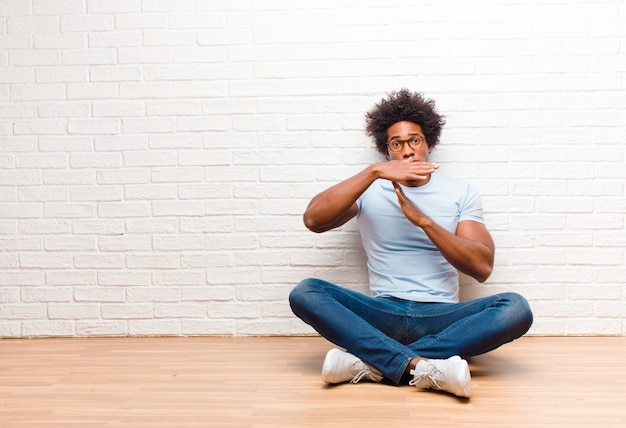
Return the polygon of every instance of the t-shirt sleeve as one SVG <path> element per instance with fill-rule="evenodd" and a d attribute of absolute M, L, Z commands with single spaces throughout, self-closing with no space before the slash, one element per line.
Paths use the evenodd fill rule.
<path fill-rule="evenodd" d="M 479 222 L 484 224 L 483 207 L 481 198 L 479 194 L 471 184 L 467 184 L 466 196 L 460 208 L 459 217 L 459 221 L 471 220 Z"/>

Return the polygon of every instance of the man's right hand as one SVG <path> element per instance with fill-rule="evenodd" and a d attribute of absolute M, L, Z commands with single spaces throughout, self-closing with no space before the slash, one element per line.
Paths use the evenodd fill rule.
<path fill-rule="evenodd" d="M 376 168 L 379 179 L 380 178 L 398 182 L 406 186 L 413 187 L 425 184 L 431 174 L 439 168 L 438 164 L 430 162 L 418 161 L 414 161 L 410 158 L 406 160 L 392 160 L 376 164 Z"/>

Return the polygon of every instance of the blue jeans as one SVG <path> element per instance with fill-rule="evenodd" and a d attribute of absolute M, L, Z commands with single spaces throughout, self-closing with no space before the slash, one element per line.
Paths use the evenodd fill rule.
<path fill-rule="evenodd" d="M 345 349 L 380 371 L 385 377 L 395 384 L 399 384 L 410 361 L 416 357 L 443 359 L 456 355 L 466 358 L 490 351 L 525 334 L 532 324 L 533 316 L 527 301 L 517 293 L 504 293 L 457 303 L 423 303 L 388 297 L 373 297 L 318 279 L 310 278 L 302 281 L 290 292 L 289 301 L 293 312 L 329 341 Z"/>

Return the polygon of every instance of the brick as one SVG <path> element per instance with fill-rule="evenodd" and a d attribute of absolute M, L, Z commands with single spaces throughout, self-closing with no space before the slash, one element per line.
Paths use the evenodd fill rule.
<path fill-rule="evenodd" d="M 291 331 L 291 321 L 288 319 L 264 319 L 262 320 L 253 322 L 242 320 L 237 321 L 237 334 L 253 336 L 258 335 L 288 335 Z"/>
<path fill-rule="evenodd" d="M 61 237 L 48 237 L 44 239 L 44 249 L 47 251 L 84 251 L 95 250 L 96 246 L 95 239 L 94 237 L 78 236 L 79 237 L 69 236 L 63 236 Z"/>
<path fill-rule="evenodd" d="M 116 28 L 123 29 L 136 29 L 140 30 L 164 28 L 170 28 L 168 13 L 151 13 L 143 12 L 141 13 L 125 13 L 116 15 Z M 179 14 L 174 15 L 178 16 Z"/>
<path fill-rule="evenodd" d="M 152 100 L 148 100 L 146 103 L 146 116 L 196 116 L 200 114 L 202 110 L 202 106 L 201 102 L 188 102 L 161 100 L 156 101 Z"/>
<path fill-rule="evenodd" d="M 205 183 L 207 184 L 196 184 L 190 183 L 188 184 L 181 184 L 177 186 L 178 196 L 181 199 L 220 199 L 229 198 L 232 193 L 231 186 L 219 184 Z"/>
<path fill-rule="evenodd" d="M 45 317 L 46 309 L 46 305 L 39 303 L 30 303 L 14 304 L 8 303 L 10 304 L 0 304 L 0 316 L 4 319 L 25 320 L 40 319 Z"/>
<path fill-rule="evenodd" d="M 250 79 L 254 77 L 254 64 L 236 63 L 234 64 L 222 62 L 215 62 L 215 59 L 221 57 L 222 51 L 218 50 L 214 50 L 210 52 L 213 56 L 206 60 L 206 62 L 211 62 L 208 64 L 201 63 L 197 65 L 198 71 L 198 78 L 211 80 L 216 79 Z"/>
<path fill-rule="evenodd" d="M 60 18 L 57 16 L 14 16 L 7 19 L 7 33 L 27 34 L 48 33 L 59 33 L 59 26 Z"/>
<path fill-rule="evenodd" d="M 181 335 L 181 320 L 170 320 L 164 319 L 162 320 L 132 320 L 128 322 L 129 328 L 129 334 L 132 336 L 153 336 L 176 335 Z"/>
<path fill-rule="evenodd" d="M 172 48 L 166 47 L 122 47 L 117 49 L 117 56 L 119 63 L 124 64 L 164 64 L 172 62 L 173 51 Z"/>
<path fill-rule="evenodd" d="M 131 233 L 141 234 L 164 233 L 176 233 L 178 230 L 178 221 L 175 219 L 163 219 L 152 218 L 148 219 L 129 219 L 124 221 L 127 230 Z"/>
<path fill-rule="evenodd" d="M 31 84 L 36 82 L 35 74 L 34 70 L 30 70 L 23 67 L 13 67 L 1 70 L 0 71 L 0 83 L 9 84 L 23 83 L 24 84 Z M 11 116 L 7 116 L 7 113 L 3 113 L 2 117 L 20 117 L 18 116 L 13 116 L 15 113 Z M 10 112 L 10 108 L 6 108 L 6 112 Z M 0 42 L 2 39 L 0 37 Z"/>
<path fill-rule="evenodd" d="M 67 127 L 66 121 L 57 119 L 42 119 L 38 120 L 20 120 L 14 122 L 13 129 L 15 135 L 61 135 L 66 133 Z"/>
<path fill-rule="evenodd" d="M 81 14 L 86 12 L 84 0 L 34 0 L 33 3 L 32 11 L 34 15 Z"/>
<path fill-rule="evenodd" d="M 71 337 L 75 335 L 74 330 L 74 324 L 72 321 L 64 320 L 57 321 L 53 320 L 46 320 L 44 321 L 26 321 L 22 322 L 22 326 L 21 337 L 27 338 L 30 337 Z"/>
<path fill-rule="evenodd" d="M 206 249 L 214 251 L 218 250 L 222 250 L 226 251 L 230 250 L 255 249 L 259 248 L 259 239 L 256 237 L 242 234 L 224 233 L 212 233 L 204 238 Z"/>
<path fill-rule="evenodd" d="M 202 236 L 191 236 L 177 235 L 175 236 L 155 236 L 152 245 L 154 250 L 161 251 L 180 251 L 187 252 L 197 250 L 204 250 L 204 240 Z"/>
<path fill-rule="evenodd" d="M 230 286 L 213 286 L 207 287 L 205 286 L 201 287 L 197 286 L 195 287 L 184 287 L 181 291 L 181 300 L 186 301 L 228 301 L 234 299 L 234 289 Z"/>
<path fill-rule="evenodd" d="M 115 236 L 103 236 L 98 239 L 98 249 L 101 251 L 150 251 L 152 244 L 150 237 L 146 236 L 120 235 Z"/>
<path fill-rule="evenodd" d="M 152 202 L 152 209 L 153 215 L 157 217 L 164 216 L 196 216 L 203 215 L 205 211 L 204 203 L 200 201 L 177 201 L 175 204 L 170 201 L 164 202 L 160 201 Z"/>
<path fill-rule="evenodd" d="M 110 0 L 106 2 L 102 2 L 98 0 L 87 0 L 87 10 L 89 13 L 100 14 L 122 14 L 136 12 L 140 12 L 142 0 Z"/>
<path fill-rule="evenodd" d="M 71 134 L 107 135 L 118 134 L 120 133 L 120 122 L 116 119 L 97 119 L 70 119 L 67 124 L 67 131 Z"/>
<path fill-rule="evenodd" d="M 44 216 L 51 218 L 87 218 L 92 217 L 95 211 L 95 207 L 91 204 L 85 203 L 81 204 L 75 203 L 47 203 L 44 207 Z"/>
<path fill-rule="evenodd" d="M 120 269 L 124 267 L 124 256 L 120 254 L 105 254 L 77 253 L 74 257 L 74 266 L 79 269 Z"/>
<path fill-rule="evenodd" d="M 87 286 L 95 284 L 96 280 L 96 272 L 80 271 L 82 272 L 74 271 L 59 271 L 53 272 L 46 272 L 45 277 L 45 282 L 47 286 L 82 286 L 74 290 L 74 294 L 75 298 L 77 294 L 84 290 L 83 286 Z"/>
<path fill-rule="evenodd" d="M 38 108 L 39 117 L 50 118 L 59 118 L 82 117 L 88 117 L 90 114 L 90 106 L 87 102 L 75 101 L 68 101 L 61 104 L 53 102 L 39 103 Z M 50 139 L 58 138 L 60 137 L 50 137 Z M 71 140 L 71 136 L 69 139 L 66 135 L 65 138 Z M 46 137 L 43 137 L 39 140 L 42 140 Z"/>
<path fill-rule="evenodd" d="M 114 336 L 128 336 L 128 330 L 126 321 L 110 321 L 92 320 L 82 321 L 76 321 L 76 335 L 83 337 L 92 337 L 103 336 L 107 337 Z"/>
<path fill-rule="evenodd" d="M 613 336 L 622 334 L 621 324 L 619 320 L 615 319 L 597 319 L 573 318 L 571 319 L 567 319 L 563 321 L 564 325 L 563 329 L 566 335 L 581 336 L 596 336 L 609 335 Z"/>
<path fill-rule="evenodd" d="M 110 235 L 121 234 L 125 231 L 123 220 L 109 219 L 99 219 L 95 220 L 72 220 L 72 232 L 75 234 L 93 234 Z M 132 220 L 128 221 L 132 223 Z"/>
<path fill-rule="evenodd" d="M 154 308 L 155 318 L 205 318 L 207 311 L 205 304 L 193 303 L 157 303 Z"/>
<path fill-rule="evenodd" d="M 225 150 L 213 150 L 211 151 L 202 151 L 198 152 L 194 151 L 188 151 L 180 152 L 178 156 L 178 164 L 182 166 L 202 166 L 225 165 L 230 165 L 230 153 Z"/>
<path fill-rule="evenodd" d="M 3 273 L 0 277 L 0 283 L 3 287 L 8 286 L 40 286 L 44 284 L 44 277 L 43 272 L 31 271 L 26 271 L 22 270 L 18 271 L 13 271 L 3 270 Z"/>
<path fill-rule="evenodd" d="M 57 319 L 66 319 L 83 320 L 93 318 L 99 318 L 99 304 L 67 303 L 50 303 L 48 306 L 48 318 L 52 320 Z"/>
<path fill-rule="evenodd" d="M 18 199 L 18 197 L 15 189 L 13 188 L 3 187 L 5 188 L 0 188 L 0 201 L 7 202 L 16 202 Z"/>
<path fill-rule="evenodd" d="M 117 62 L 116 50 L 112 48 L 91 48 L 87 49 L 74 49 L 65 51 L 63 57 L 63 64 L 68 65 L 111 65 Z"/>
<path fill-rule="evenodd" d="M 94 117 L 130 117 L 143 116 L 145 111 L 143 102 L 137 101 L 104 101 L 100 102 L 96 102 L 92 104 L 92 108 Z"/>
<path fill-rule="evenodd" d="M 148 286 L 146 287 L 129 287 L 127 290 L 127 298 L 129 302 L 176 302 L 180 300 L 180 293 L 178 289 L 167 287 L 156 287 Z"/>
<path fill-rule="evenodd" d="M 91 82 L 118 82 L 141 81 L 141 68 L 137 66 L 124 66 L 114 65 L 110 66 L 106 65 L 90 67 L 89 74 Z"/>
<path fill-rule="evenodd" d="M 229 336 L 236 334 L 235 323 L 231 320 L 223 319 L 225 320 L 192 320 L 182 319 L 182 334 L 187 335 L 199 335 L 203 336 L 208 335 L 225 335 Z"/>
<path fill-rule="evenodd" d="M 34 251 L 41 250 L 42 247 L 40 238 L 13 237 L 11 238 L 0 238 L 0 248 L 11 251 Z"/>
<path fill-rule="evenodd" d="M 0 219 L 4 219 L 19 218 L 17 219 L 37 218 L 41 217 L 43 212 L 42 204 L 34 203 L 0 203 Z"/>
<path fill-rule="evenodd" d="M 253 215 L 259 212 L 258 204 L 256 201 L 236 200 L 228 200 L 222 201 L 216 200 L 218 201 L 210 201 L 205 204 L 205 214 L 210 215 L 234 216 L 241 215 Z"/>
<path fill-rule="evenodd" d="M 114 20 L 114 16 L 110 15 L 109 16 L 89 15 L 67 15 L 61 14 L 60 26 L 62 33 L 81 32 L 110 31 L 113 30 L 115 24 Z"/>
<path fill-rule="evenodd" d="M 86 38 L 79 34 L 73 34 L 70 33 L 66 34 L 35 34 L 33 37 L 33 47 L 36 49 L 82 49 L 87 47 Z"/>
<path fill-rule="evenodd" d="M 69 199 L 67 189 L 59 186 L 51 186 L 41 187 L 30 186 L 26 187 L 22 187 L 18 189 L 18 200 L 22 201 L 33 202 L 67 201 Z"/>
<path fill-rule="evenodd" d="M 108 185 L 131 184 L 141 184 L 149 182 L 150 171 L 146 168 L 127 168 L 125 169 L 103 169 L 97 172 L 96 177 L 99 185 Z"/>
<path fill-rule="evenodd" d="M 81 100 L 88 100 L 109 98 L 118 91 L 114 85 L 108 84 L 89 83 L 91 84 L 69 82 L 67 85 L 67 99 L 79 101 L 69 102 L 63 105 L 46 106 L 40 107 L 41 114 L 52 117 L 87 117 L 91 116 L 90 111 L 90 106 L 87 102 Z"/>
<path fill-rule="evenodd" d="M 74 299 L 79 302 L 116 303 L 121 303 L 126 301 L 125 296 L 124 289 L 117 287 L 107 287 L 100 286 L 96 287 L 78 287 L 74 293 Z"/>
<path fill-rule="evenodd" d="M 228 119 L 220 117 L 208 119 L 184 118 L 180 118 L 176 120 L 176 130 L 181 132 L 198 131 L 226 131 L 230 127 L 230 123 Z"/>
<path fill-rule="evenodd" d="M 4 322 L 0 324 L 0 336 L 4 338 L 20 338 L 22 331 L 20 322 Z"/>
<path fill-rule="evenodd" d="M 20 16 L 29 15 L 32 13 L 31 4 L 30 2 L 15 2 L 11 0 L 2 0 L 0 3 L 0 9 L 3 16 Z"/>
<path fill-rule="evenodd" d="M 114 136 L 95 136 L 94 140 L 95 150 L 99 152 L 105 151 L 114 152 L 121 151 L 142 150 L 147 148 L 148 144 L 148 140 L 145 135 L 116 135 Z"/>
<path fill-rule="evenodd" d="M 236 269 L 226 270 L 220 268 L 214 269 L 207 269 L 207 277 L 206 281 L 210 286 L 233 285 L 249 285 L 253 283 L 257 285 L 258 281 L 254 278 L 258 277 L 259 267 L 250 267 L 238 266 Z"/>
<path fill-rule="evenodd" d="M 125 47 L 136 46 L 140 46 L 142 41 L 142 33 L 135 31 L 121 31 L 100 32 L 93 32 L 89 33 L 89 46 L 92 48 Z"/>
<path fill-rule="evenodd" d="M 46 66 L 61 65 L 61 54 L 57 51 L 17 51 L 15 52 L 9 52 L 7 64 L 13 66 Z"/>
<path fill-rule="evenodd" d="M 44 68 L 40 68 L 36 70 L 35 78 L 36 82 L 41 83 L 75 82 L 87 82 L 87 69 L 79 67 L 68 67 L 60 68 L 46 67 Z"/>
<path fill-rule="evenodd" d="M 152 185 L 148 184 L 144 185 L 138 184 L 140 185 L 124 185 L 124 194 L 125 198 L 130 200 L 134 199 L 151 200 L 176 199 L 177 195 L 177 188 L 174 186 L 166 184 L 160 185 Z"/>
<path fill-rule="evenodd" d="M 232 231 L 233 227 L 232 220 L 230 217 L 213 217 L 193 218 L 180 218 L 180 231 L 184 233 L 204 233 L 227 232 Z"/>
<path fill-rule="evenodd" d="M 108 303 L 101 304 L 101 315 L 103 319 L 122 319 L 126 320 L 141 319 L 151 319 L 153 316 L 153 305 L 149 303 L 140 304 L 136 303 L 132 304 L 126 303 L 122 304 Z"/>
<path fill-rule="evenodd" d="M 139 202 L 100 202 L 97 209 L 99 217 L 108 218 L 116 218 L 139 217 L 146 217 L 150 215 L 150 207 L 148 202 L 141 201 Z"/>
<path fill-rule="evenodd" d="M 190 166 L 188 167 L 165 167 L 153 168 L 151 171 L 151 180 L 156 183 L 165 182 L 171 183 L 192 182 L 200 182 L 204 177 L 204 169 L 200 167 Z"/>
<path fill-rule="evenodd" d="M 180 262 L 182 268 L 189 269 L 206 269 L 207 267 L 218 268 L 230 267 L 234 266 L 234 256 L 231 254 L 203 252 L 204 253 L 189 255 L 182 255 Z M 229 271 L 222 270 L 224 271 L 215 276 L 225 283 L 230 283 L 229 279 L 233 274 Z"/>
<path fill-rule="evenodd" d="M 170 254 L 164 255 L 159 254 L 147 255 L 130 255 L 126 257 L 126 265 L 132 269 L 174 269 L 179 267 L 179 256 L 174 253 Z"/>
<path fill-rule="evenodd" d="M 209 302 L 208 307 L 208 316 L 211 318 L 224 318 L 243 319 L 258 318 L 260 315 L 260 307 L 258 303 L 254 302 Z"/>

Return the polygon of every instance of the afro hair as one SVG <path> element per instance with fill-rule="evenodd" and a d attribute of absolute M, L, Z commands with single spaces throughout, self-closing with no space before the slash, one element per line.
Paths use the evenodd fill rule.
<path fill-rule="evenodd" d="M 434 100 L 426 99 L 420 92 L 411 92 L 406 88 L 390 93 L 377 104 L 365 115 L 366 121 L 366 133 L 375 140 L 377 150 L 383 154 L 387 155 L 387 130 L 397 122 L 408 121 L 420 125 L 430 150 L 438 144 L 440 135 L 446 119 L 436 111 Z"/>

